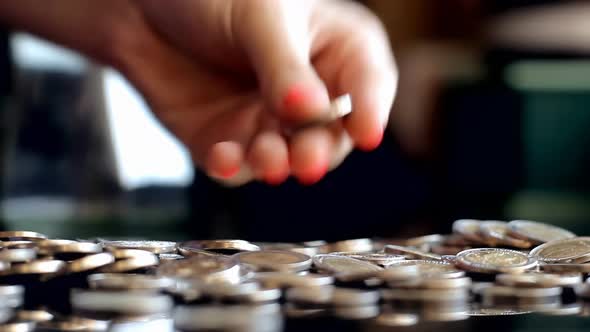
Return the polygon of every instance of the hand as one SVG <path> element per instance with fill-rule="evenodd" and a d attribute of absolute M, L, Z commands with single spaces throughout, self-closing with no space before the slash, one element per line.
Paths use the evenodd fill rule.
<path fill-rule="evenodd" d="M 335 0 L 70 0 L 55 0 L 50 7 L 39 6 L 36 0 L 3 0 L 0 4 L 0 20 L 16 27 L 28 30 L 81 51 L 120 70 L 140 91 L 156 115 L 190 150 L 194 161 L 212 177 L 236 183 L 259 179 L 276 185 L 292 174 L 305 184 L 317 183 L 329 169 L 337 166 L 355 146 L 370 151 L 380 143 L 395 93 L 397 77 L 386 34 L 377 18 L 362 7 L 352 2 Z M 330 99 L 349 92 L 353 100 L 353 113 L 344 120 L 325 126 L 306 129 L 288 138 L 281 134 L 286 123 L 314 121 L 328 109 Z"/>
<path fill-rule="evenodd" d="M 314 183 L 323 177 L 327 170 L 338 165 L 351 150 L 353 143 L 366 150 L 374 149 L 381 141 L 396 87 L 396 73 L 386 36 L 378 20 L 364 8 L 350 2 L 334 1 L 201 0 L 197 1 L 175 0 L 163 2 L 158 0 L 143 0 L 138 2 L 147 18 L 148 23 L 166 39 L 158 48 L 171 48 L 165 52 L 146 49 L 128 74 L 141 89 L 158 117 L 189 147 L 196 162 L 205 168 L 210 175 L 217 178 L 247 181 L 253 176 L 271 183 L 280 183 L 292 173 L 303 183 Z M 349 92 L 353 99 L 353 114 L 345 120 L 330 126 L 305 130 L 288 139 L 281 135 L 280 127 L 287 121 L 308 121 L 321 116 L 328 107 L 330 99 Z"/>

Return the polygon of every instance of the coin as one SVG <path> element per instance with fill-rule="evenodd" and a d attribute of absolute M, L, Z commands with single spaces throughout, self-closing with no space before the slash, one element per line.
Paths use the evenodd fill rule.
<path fill-rule="evenodd" d="M 444 261 L 422 260 L 407 260 L 405 261 L 396 262 L 388 266 L 385 270 L 386 271 L 393 268 L 394 269 L 400 266 L 417 266 L 419 276 L 423 277 L 454 278 L 463 277 L 466 272 L 456 269 L 454 265 L 450 263 Z M 379 275 L 387 275 L 385 271 L 384 273 Z"/>
<path fill-rule="evenodd" d="M 103 241 L 102 244 L 104 248 L 109 249 L 137 249 L 149 251 L 156 254 L 169 253 L 176 253 L 176 243 L 168 241 L 144 241 L 118 240 L 115 241 Z"/>
<path fill-rule="evenodd" d="M 410 256 L 412 258 L 422 259 L 441 260 L 441 256 L 436 254 L 427 252 L 420 250 L 408 247 L 401 246 L 388 244 L 384 248 L 382 252 L 392 254 L 398 254 Z"/>
<path fill-rule="evenodd" d="M 70 300 L 73 308 L 80 311 L 103 312 L 136 315 L 143 315 L 167 313 L 170 312 L 173 306 L 173 301 L 169 296 L 152 292 L 138 291 L 113 291 L 91 290 L 73 289 Z"/>
<path fill-rule="evenodd" d="M 377 317 L 376 322 L 379 325 L 389 327 L 395 327 L 412 326 L 418 324 L 419 318 L 416 314 L 401 313 L 385 312 L 387 313 L 382 313 Z"/>
<path fill-rule="evenodd" d="M 102 252 L 102 246 L 99 244 L 91 242 L 76 242 L 72 243 L 68 243 L 59 245 L 54 245 L 47 251 L 56 258 L 60 259 L 69 260 L 76 259 L 89 254 L 94 254 Z"/>
<path fill-rule="evenodd" d="M 562 228 L 552 225 L 533 221 L 521 220 L 513 220 L 508 223 L 509 230 L 509 234 L 519 238 L 531 241 L 537 244 L 557 240 L 572 238 L 576 236 L 575 234 Z"/>
<path fill-rule="evenodd" d="M 420 278 L 408 280 L 400 282 L 391 282 L 388 284 L 392 287 L 406 287 L 411 288 L 434 289 L 442 289 L 465 288 L 469 288 L 472 284 L 471 278 L 467 277 L 449 278 L 441 278 L 432 277 L 428 278 Z"/>
<path fill-rule="evenodd" d="M 332 243 L 328 244 L 328 252 L 369 252 L 373 250 L 373 243 L 371 239 L 366 238 L 357 239 L 345 240 Z"/>
<path fill-rule="evenodd" d="M 376 275 L 376 273 L 382 270 L 382 268 L 374 264 L 367 262 L 344 256 L 325 254 L 321 254 L 313 257 L 313 262 L 316 268 L 335 274 L 338 279 L 364 279 Z"/>
<path fill-rule="evenodd" d="M 60 272 L 66 267 L 66 263 L 62 261 L 58 260 L 36 260 L 26 263 L 22 263 L 17 265 L 13 265 L 8 271 L 3 271 L 2 273 L 3 275 L 18 274 L 52 274 Z"/>
<path fill-rule="evenodd" d="M 233 257 L 241 263 L 249 264 L 261 270 L 278 271 L 290 271 L 294 272 L 306 270 L 311 266 L 312 262 L 311 258 L 306 255 L 294 252 L 282 250 L 260 250 L 262 251 L 244 252 L 236 254 Z"/>
<path fill-rule="evenodd" d="M 34 331 L 36 326 L 35 322 L 28 321 L 25 321 L 21 322 L 11 322 L 0 324 L 0 331 L 13 332 L 25 332 Z"/>
<path fill-rule="evenodd" d="M 89 271 L 100 268 L 113 263 L 115 259 L 113 255 L 109 253 L 99 253 L 97 254 L 92 254 L 72 261 L 67 264 L 66 271 L 70 273 L 77 273 Z"/>
<path fill-rule="evenodd" d="M 494 248 L 478 248 L 476 249 L 470 249 L 460 252 L 457 256 L 455 264 L 460 267 L 470 271 L 482 273 L 520 273 L 533 268 L 537 265 L 537 260 L 521 252 L 513 250 Z"/>
<path fill-rule="evenodd" d="M 453 222 L 452 227 L 452 232 L 461 235 L 469 240 L 474 241 L 477 243 L 486 243 L 479 234 L 480 226 L 481 221 L 474 219 L 460 219 Z"/>
<path fill-rule="evenodd" d="M 533 272 L 528 272 L 520 274 L 500 274 L 496 276 L 496 282 L 502 285 L 518 287 L 559 287 L 570 286 L 582 283 L 583 279 L 581 273 L 560 274 L 556 274 Z"/>
<path fill-rule="evenodd" d="M 590 254 L 590 237 L 576 237 L 572 238 L 550 241 L 536 247 L 530 252 L 530 256 L 535 257 L 541 262 L 548 263 L 565 263 Z"/>
<path fill-rule="evenodd" d="M 0 240 L 29 240 L 34 241 L 46 239 L 48 237 L 45 235 L 40 233 L 29 231 L 0 231 Z"/>
<path fill-rule="evenodd" d="M 196 256 L 180 260 L 174 260 L 162 262 L 156 269 L 156 274 L 158 275 L 176 278 L 191 278 L 198 279 L 204 282 L 218 282 L 237 283 L 241 281 L 240 267 L 235 260 L 228 257 L 222 256 L 215 257 L 211 256 Z"/>
<path fill-rule="evenodd" d="M 469 291 L 462 288 L 440 289 L 406 289 L 400 288 L 398 289 L 382 289 L 381 294 L 384 300 L 413 301 L 447 302 L 461 302 L 466 301 L 469 297 Z"/>
<path fill-rule="evenodd" d="M 0 260 L 4 262 L 12 262 L 10 263 L 19 262 L 26 262 L 35 259 L 37 255 L 35 250 L 31 248 L 21 248 L 19 249 L 5 249 L 0 252 Z"/>
<path fill-rule="evenodd" d="M 259 282 L 266 287 L 272 288 L 309 287 L 314 287 L 330 285 L 334 284 L 334 277 L 326 275 L 314 274 L 299 275 L 283 272 L 257 272 L 253 278 L 255 280 Z"/>
<path fill-rule="evenodd" d="M 531 311 L 513 308 L 491 308 L 475 306 L 467 312 L 467 316 L 509 316 L 516 315 L 529 314 L 533 312 Z"/>
<path fill-rule="evenodd" d="M 405 256 L 401 255 L 396 255 L 384 253 L 380 253 L 346 252 L 332 252 L 331 255 L 339 255 L 348 257 L 364 261 L 370 262 L 376 264 L 385 266 L 397 261 L 405 260 Z"/>
<path fill-rule="evenodd" d="M 165 277 L 139 274 L 121 274 L 99 273 L 88 276 L 88 283 L 91 288 L 100 289 L 123 290 L 165 290 L 173 287 L 175 283 L 173 279 Z"/>
<path fill-rule="evenodd" d="M 424 245 L 436 244 L 444 242 L 446 240 L 446 236 L 439 234 L 429 234 L 431 235 L 427 235 L 415 237 L 405 240 L 405 245 L 407 246 L 420 247 Z"/>
<path fill-rule="evenodd" d="M 173 317 L 175 331 L 277 331 L 281 331 L 283 323 L 281 315 L 281 306 L 275 303 L 252 306 L 248 305 L 222 306 L 223 305 L 180 306 L 174 310 Z"/>
<path fill-rule="evenodd" d="M 38 329 L 45 331 L 91 331 L 95 332 L 102 331 L 107 331 L 109 327 L 109 321 L 91 319 L 79 317 L 71 317 L 71 316 L 64 319 L 63 318 L 47 321 L 43 321 L 38 323 Z"/>
<path fill-rule="evenodd" d="M 113 263 L 102 267 L 100 271 L 104 273 L 116 273 L 129 272 L 144 268 L 158 265 L 159 261 L 156 255 L 148 251 L 135 249 L 116 249 L 109 252 L 115 257 L 116 261 Z"/>
<path fill-rule="evenodd" d="M 416 278 L 420 276 L 420 272 L 419 265 L 416 264 L 412 265 L 398 265 L 392 264 L 383 270 L 378 272 L 377 277 L 382 280 L 389 281 L 399 281 L 410 280 Z"/>
<path fill-rule="evenodd" d="M 508 223 L 501 221 L 486 221 L 481 221 L 479 231 L 481 236 L 487 244 L 493 246 L 502 245 L 514 247 L 519 248 L 530 248 L 532 245 L 532 243 L 528 241 L 513 237 L 508 235 L 509 231 Z"/>
<path fill-rule="evenodd" d="M 330 303 L 332 298 L 333 290 L 333 286 L 330 285 L 326 286 L 304 287 L 293 287 L 286 290 L 285 296 L 287 300 L 296 303 L 300 303 L 320 305 L 326 305 Z"/>
<path fill-rule="evenodd" d="M 377 304 L 380 298 L 380 295 L 378 291 L 355 289 L 351 288 L 335 287 L 332 290 L 331 299 L 330 301 L 333 305 L 342 307 L 345 306 L 367 306 Z"/>
<path fill-rule="evenodd" d="M 15 316 L 16 320 L 21 321 L 29 321 L 36 322 L 49 321 L 53 319 L 54 315 L 49 312 L 45 310 L 18 310 L 15 314 Z"/>
<path fill-rule="evenodd" d="M 185 256 L 198 255 L 204 255 L 213 256 L 222 255 L 225 253 L 231 252 L 231 254 L 242 251 L 257 251 L 261 248 L 245 240 L 192 240 L 194 241 L 189 241 L 178 244 L 178 249 L 181 254 Z"/>

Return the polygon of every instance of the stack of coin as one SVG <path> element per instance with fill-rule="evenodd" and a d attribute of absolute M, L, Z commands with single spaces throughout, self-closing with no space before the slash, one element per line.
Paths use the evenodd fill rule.
<path fill-rule="evenodd" d="M 51 239 L 42 234 L 26 231 L 0 232 L 0 330 L 29 331 L 36 327 L 49 330 L 105 330 L 114 322 L 126 322 L 173 316 L 176 329 L 181 331 L 222 330 L 239 326 L 244 330 L 279 331 L 283 325 L 282 314 L 298 319 L 326 316 L 372 322 L 380 326 L 410 326 L 426 321 L 444 321 L 466 319 L 472 316 L 509 315 L 536 312 L 555 315 L 586 315 L 590 310 L 590 283 L 584 280 L 590 269 L 590 237 L 580 237 L 562 228 L 538 222 L 519 220 L 509 222 L 462 219 L 453 223 L 452 234 L 431 234 L 404 240 L 373 240 L 365 238 L 334 242 L 314 241 L 295 243 L 254 243 L 244 240 L 196 240 L 177 243 L 168 241 Z"/>

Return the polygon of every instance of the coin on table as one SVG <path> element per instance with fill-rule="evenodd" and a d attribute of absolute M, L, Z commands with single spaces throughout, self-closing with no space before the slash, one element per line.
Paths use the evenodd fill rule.
<path fill-rule="evenodd" d="M 503 221 L 497 221 L 487 220 L 481 222 L 479 231 L 481 236 L 486 242 L 489 245 L 495 246 L 500 245 L 526 249 L 531 247 L 532 243 L 528 241 L 508 235 L 509 231 L 508 223 Z"/>
<path fill-rule="evenodd" d="M 73 289 L 70 298 L 72 306 L 76 311 L 83 312 L 103 312 L 133 315 L 143 315 L 169 313 L 173 307 L 173 302 L 170 296 L 153 292 L 139 291 L 114 291 Z"/>
<path fill-rule="evenodd" d="M 556 274 L 533 272 L 527 272 L 520 274 L 500 274 L 496 276 L 496 282 L 501 285 L 517 287 L 560 287 L 571 286 L 582 283 L 583 279 L 581 273 Z"/>
<path fill-rule="evenodd" d="M 111 249 L 136 249 L 145 250 L 157 254 L 168 253 L 176 253 L 176 242 L 167 241 L 135 240 L 136 241 L 128 240 L 118 240 L 108 241 L 108 240 L 102 242 L 103 247 L 108 250 Z"/>
<path fill-rule="evenodd" d="M 174 260 L 162 262 L 156 270 L 156 275 L 178 278 L 192 278 L 200 280 L 204 282 L 220 282 L 237 283 L 241 281 L 240 266 L 235 260 L 228 257 L 222 256 L 212 257 L 214 256 L 197 256 L 179 260 Z"/>
<path fill-rule="evenodd" d="M 534 257 L 530 257 L 524 253 L 514 250 L 494 248 L 479 248 L 475 249 L 468 249 L 457 254 L 456 265 L 466 270 L 481 273 L 521 273 L 537 266 L 537 261 Z"/>
<path fill-rule="evenodd" d="M 0 240 L 27 240 L 36 241 L 45 239 L 48 237 L 45 235 L 40 233 L 29 231 L 0 231 Z"/>
<path fill-rule="evenodd" d="M 445 235 L 437 234 L 432 234 L 428 235 L 420 236 L 405 240 L 405 246 L 420 247 L 426 245 L 437 244 L 442 243 L 446 240 L 446 236 Z"/>
<path fill-rule="evenodd" d="M 525 220 L 513 220 L 508 223 L 509 231 L 509 235 L 531 241 L 536 244 L 557 240 L 572 238 L 576 236 L 574 233 L 556 226 L 544 223 Z"/>
<path fill-rule="evenodd" d="M 457 269 L 454 265 L 450 263 L 445 261 L 425 260 L 407 260 L 405 261 L 395 262 L 387 267 L 380 275 L 387 275 L 386 271 L 390 269 L 396 269 L 402 266 L 409 266 L 417 268 L 418 276 L 425 278 L 429 277 L 446 278 L 456 278 L 465 276 L 465 272 Z"/>
<path fill-rule="evenodd" d="M 58 245 L 53 246 L 50 250 L 52 257 L 53 255 L 56 259 L 71 260 L 76 259 L 90 254 L 94 254 L 102 252 L 102 246 L 99 244 L 91 242 L 73 242 L 75 243 L 70 243 Z"/>
<path fill-rule="evenodd" d="M 364 279 L 376 275 L 382 268 L 374 264 L 367 262 L 344 256 L 325 254 L 321 254 L 313 257 L 313 262 L 317 269 L 333 273 L 338 279 Z"/>
<path fill-rule="evenodd" d="M 541 262 L 548 263 L 564 263 L 590 255 L 590 237 L 576 237 L 572 238 L 550 241 L 536 247 L 530 252 L 530 256 L 535 257 Z"/>
<path fill-rule="evenodd" d="M 104 253 L 92 254 L 72 261 L 67 264 L 66 271 L 70 273 L 78 273 L 85 272 L 97 269 L 106 266 L 115 262 L 115 258 L 111 253 Z"/>
<path fill-rule="evenodd" d="M 296 272 L 309 269 L 312 263 L 311 258 L 307 255 L 295 252 L 283 250 L 262 250 L 260 251 L 244 252 L 236 254 L 233 257 L 241 263 L 253 266 L 259 270 L 278 271 L 285 271 Z"/>
<path fill-rule="evenodd" d="M 408 256 L 411 258 L 420 259 L 441 260 L 440 255 L 419 250 L 414 248 L 401 246 L 397 245 L 387 244 L 383 249 L 384 254 L 385 253 Z"/>
<path fill-rule="evenodd" d="M 257 281 L 266 287 L 271 288 L 312 287 L 326 286 L 334 284 L 334 277 L 326 275 L 311 273 L 305 275 L 301 275 L 284 272 L 257 272 L 252 279 Z"/>
<path fill-rule="evenodd" d="M 468 277 L 448 278 L 443 278 L 429 277 L 427 278 L 420 278 L 402 281 L 400 282 L 390 281 L 389 283 L 390 287 L 404 287 L 409 288 L 432 289 L 446 289 L 463 288 L 467 288 L 471 287 L 472 283 L 472 279 Z"/>
<path fill-rule="evenodd" d="M 357 239 L 345 240 L 332 243 L 327 245 L 327 252 L 369 252 L 373 250 L 373 243 L 371 239 L 366 238 Z"/>
<path fill-rule="evenodd" d="M 218 256 L 229 255 L 244 251 L 256 251 L 260 250 L 260 247 L 245 240 L 195 240 L 179 243 L 177 247 L 180 253 L 185 256 L 201 255 L 208 256 Z"/>
<path fill-rule="evenodd" d="M 405 260 L 405 256 L 401 255 L 397 255 L 384 253 L 370 253 L 372 252 L 367 253 L 363 252 L 332 252 L 331 255 L 339 255 L 348 257 L 364 261 L 370 262 L 376 264 L 385 266 L 397 261 Z"/>
<path fill-rule="evenodd" d="M 22 248 L 18 249 L 5 249 L 0 251 L 0 261 L 4 262 L 15 263 L 31 261 L 37 257 L 37 253 L 36 253 L 35 249 L 29 248 Z"/>
<path fill-rule="evenodd" d="M 301 244 L 289 243 L 271 242 L 273 243 L 267 242 L 257 242 L 253 244 L 258 246 L 263 250 L 284 250 L 296 252 L 301 253 L 307 255 L 311 257 L 319 253 L 319 246 L 305 246 Z"/>
<path fill-rule="evenodd" d="M 533 312 L 531 311 L 514 308 L 495 308 L 476 306 L 474 305 L 467 313 L 468 316 L 507 316 L 518 315 L 529 314 Z"/>
<path fill-rule="evenodd" d="M 455 221 L 454 221 L 452 225 L 452 229 L 453 233 L 458 234 L 468 239 L 477 243 L 485 243 L 481 236 L 479 235 L 479 231 L 481 222 L 480 220 L 472 219 L 460 219 Z"/>
<path fill-rule="evenodd" d="M 102 273 L 89 275 L 87 279 L 90 287 L 96 289 L 127 290 L 165 290 L 173 287 L 175 283 L 173 279 L 167 277 L 139 274 L 124 274 Z"/>
<path fill-rule="evenodd" d="M 30 274 L 36 274 L 40 275 L 45 274 L 55 274 L 63 271 L 66 266 L 66 262 L 59 260 L 35 260 L 30 262 L 13 265 L 9 270 L 1 272 L 4 274 L 13 275 L 17 274 L 19 275 Z"/>
<path fill-rule="evenodd" d="M 131 249 L 116 249 L 109 252 L 115 257 L 116 261 L 111 264 L 102 267 L 100 271 L 104 273 L 116 273 L 129 272 L 141 269 L 158 265 L 159 261 L 158 257 L 154 254 L 145 250 Z"/>

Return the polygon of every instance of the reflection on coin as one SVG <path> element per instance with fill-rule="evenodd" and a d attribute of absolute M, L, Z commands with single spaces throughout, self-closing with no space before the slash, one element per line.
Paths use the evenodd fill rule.
<path fill-rule="evenodd" d="M 390 269 L 394 269 L 400 266 L 416 266 L 418 269 L 418 274 L 422 277 L 452 278 L 463 277 L 465 274 L 465 272 L 457 269 L 450 263 L 444 261 L 422 260 L 407 260 L 405 261 L 396 262 L 388 266 L 386 270 Z"/>
<path fill-rule="evenodd" d="M 103 241 L 102 244 L 104 248 L 109 249 L 137 249 L 149 251 L 156 254 L 169 253 L 176 253 L 176 243 L 168 241 L 140 241 L 142 240 L 132 241 L 117 240 L 115 241 Z"/>
<path fill-rule="evenodd" d="M 61 271 L 65 268 L 66 264 L 65 262 L 58 260 L 37 260 L 26 263 L 22 263 L 17 265 L 13 265 L 8 271 L 1 273 L 14 274 L 52 274 L 57 273 Z"/>
<path fill-rule="evenodd" d="M 115 262 L 101 268 L 101 272 L 106 273 L 116 273 L 129 272 L 149 267 L 158 265 L 159 261 L 156 255 L 148 251 L 135 249 L 115 249 L 109 252 L 116 258 Z"/>
<path fill-rule="evenodd" d="M 263 251 L 245 252 L 239 253 L 233 256 L 236 259 L 241 263 L 248 264 L 253 266 L 261 270 L 278 271 L 289 271 L 294 272 L 306 270 L 311 266 L 312 262 L 311 258 L 306 255 L 294 252 L 282 250 L 261 250 Z"/>
<path fill-rule="evenodd" d="M 10 263 L 19 262 L 26 262 L 35 259 L 37 255 L 35 250 L 31 248 L 21 248 L 19 249 L 5 249 L 0 251 L 0 261 L 5 262 L 12 262 Z"/>
<path fill-rule="evenodd" d="M 362 306 L 350 306 L 338 307 L 332 308 L 332 312 L 334 316 L 341 319 L 350 320 L 363 320 L 373 318 L 378 316 L 380 311 L 378 305 L 364 305 Z"/>
<path fill-rule="evenodd" d="M 538 246 L 531 250 L 530 256 L 535 257 L 541 262 L 552 263 L 564 263 L 590 254 L 590 237 L 574 237 L 574 238 L 551 241 Z"/>
<path fill-rule="evenodd" d="M 107 331 L 109 327 L 109 321 L 97 320 L 79 317 L 67 317 L 66 319 L 62 319 L 49 321 L 44 321 L 39 323 L 37 327 L 43 331 L 91 331 L 95 332 L 102 331 Z"/>
<path fill-rule="evenodd" d="M 575 234 L 559 227 L 548 224 L 533 221 L 521 220 L 515 220 L 508 223 L 509 230 L 509 234 L 519 238 L 531 241 L 536 244 L 575 237 Z"/>
<path fill-rule="evenodd" d="M 556 274 L 533 272 L 527 272 L 520 274 L 500 274 L 496 276 L 496 282 L 502 285 L 518 287 L 559 287 L 570 286 L 582 283 L 583 279 L 581 273 Z"/>
<path fill-rule="evenodd" d="M 391 264 L 381 271 L 377 273 L 377 277 L 382 280 L 389 281 L 398 281 L 411 280 L 416 278 L 420 276 L 420 270 L 418 264 L 402 265 Z"/>
<path fill-rule="evenodd" d="M 34 331 L 36 326 L 36 322 L 27 321 L 23 321 L 25 322 L 14 322 L 4 323 L 0 325 L 0 331 L 13 332 L 25 332 Z"/>
<path fill-rule="evenodd" d="M 401 246 L 388 244 L 384 248 L 382 252 L 392 254 L 404 255 L 408 256 L 412 258 L 422 259 L 441 260 L 440 255 L 435 254 L 412 248 L 408 247 Z"/>
<path fill-rule="evenodd" d="M 502 245 L 520 248 L 529 248 L 533 245 L 531 242 L 521 239 L 512 237 L 508 235 L 509 231 L 508 223 L 501 221 L 483 221 L 480 223 L 480 227 L 479 231 L 482 237 L 486 242 L 489 245 L 493 246 Z"/>
<path fill-rule="evenodd" d="M 15 313 L 15 318 L 20 321 L 26 321 L 39 322 L 52 320 L 54 317 L 54 315 L 47 311 L 43 310 L 20 310 Z"/>
<path fill-rule="evenodd" d="M 537 265 L 537 260 L 521 252 L 513 250 L 494 248 L 479 248 L 475 249 L 470 249 L 460 252 L 457 256 L 456 264 L 462 268 L 470 271 L 482 273 L 497 273 L 501 272 L 508 273 L 520 273 L 533 268 Z"/>
<path fill-rule="evenodd" d="M 424 245 L 435 244 L 441 243 L 445 241 L 446 237 L 444 235 L 438 234 L 431 234 L 429 235 L 419 236 L 405 240 L 405 245 L 407 246 L 420 247 Z"/>
<path fill-rule="evenodd" d="M 374 264 L 367 262 L 344 256 L 324 254 L 313 256 L 313 264 L 320 270 L 331 272 L 339 278 L 365 279 L 374 275 L 378 272 L 382 270 L 382 268 Z"/>
<path fill-rule="evenodd" d="M 559 308 L 542 311 L 544 315 L 559 316 L 579 315 L 583 312 L 584 304 L 581 302 L 574 302 L 576 303 L 565 304 L 559 307 Z"/>

